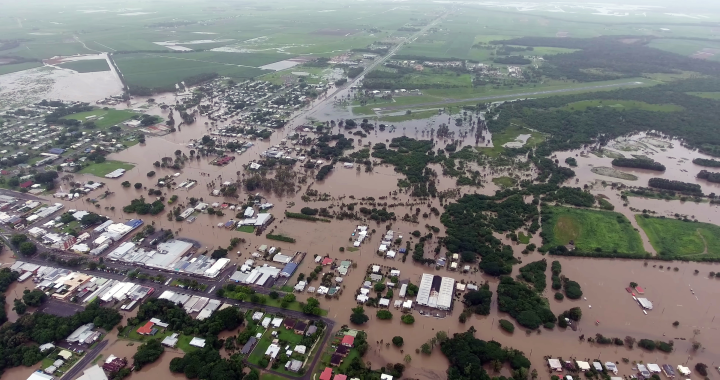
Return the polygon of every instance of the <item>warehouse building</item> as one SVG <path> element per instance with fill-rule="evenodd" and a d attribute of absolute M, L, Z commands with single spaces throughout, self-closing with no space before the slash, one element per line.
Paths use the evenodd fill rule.
<path fill-rule="evenodd" d="M 454 278 L 437 276 L 430 274 L 423 274 L 420 283 L 416 300 L 418 305 L 426 306 L 443 310 L 450 310 L 452 306 L 452 302 L 455 285 L 455 281 Z"/>

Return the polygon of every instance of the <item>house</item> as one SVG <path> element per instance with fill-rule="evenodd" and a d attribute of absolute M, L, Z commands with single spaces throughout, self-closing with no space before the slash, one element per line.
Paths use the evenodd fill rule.
<path fill-rule="evenodd" d="M 297 345 L 294 349 L 294 351 L 302 355 L 303 355 L 306 353 L 307 347 L 303 345 Z"/>
<path fill-rule="evenodd" d="M 607 369 L 607 370 L 612 372 L 615 374 L 619 373 L 618 372 L 617 366 L 612 362 L 607 362 L 606 361 L 605 366 Z"/>
<path fill-rule="evenodd" d="M 177 333 L 173 333 L 173 334 L 163 339 L 164 340 L 160 343 L 163 345 L 173 348 L 177 345 L 178 339 L 178 335 Z"/>
<path fill-rule="evenodd" d="M 265 317 L 261 323 L 261 326 L 264 328 L 268 328 L 269 325 L 273 318 L 267 317 L 266 318 Z"/>
<path fill-rule="evenodd" d="M 647 369 L 652 373 L 660 373 L 661 371 L 660 365 L 649 363 L 647 365 Z"/>
<path fill-rule="evenodd" d="M 663 372 L 666 376 L 670 378 L 674 378 L 676 375 L 676 374 L 674 370 L 671 366 L 667 364 L 663 364 L 662 366 Z"/>
<path fill-rule="evenodd" d="M 307 329 L 306 333 L 305 331 L 305 336 L 310 336 L 317 332 L 317 326 L 313 325 L 310 325 Z"/>
<path fill-rule="evenodd" d="M 577 364 L 580 371 L 586 371 L 591 369 L 589 368 L 591 368 L 589 363 L 584 361 L 576 361 Z"/>
<path fill-rule="evenodd" d="M 295 324 L 294 328 L 294 332 L 299 335 L 303 335 L 305 332 L 306 327 L 307 329 L 307 323 L 303 321 L 299 321 Z"/>
<path fill-rule="evenodd" d="M 595 370 L 599 372 L 602 372 L 603 370 L 602 364 L 598 362 L 594 362 L 592 363 Z"/>
<path fill-rule="evenodd" d="M 193 337 L 191 341 L 190 340 L 189 345 L 196 347 L 203 348 L 205 347 L 205 339 L 201 338 Z"/>
<path fill-rule="evenodd" d="M 261 320 L 264 314 L 265 313 L 261 312 L 257 311 L 259 312 L 255 312 L 252 317 L 252 320 L 255 321 Z"/>
<path fill-rule="evenodd" d="M 250 353 L 254 347 L 257 342 L 257 338 L 253 336 L 248 339 L 248 340 L 241 350 L 241 354 L 245 355 Z"/>
<path fill-rule="evenodd" d="M 275 360 L 278 356 L 280 352 L 281 348 L 278 344 L 272 343 L 267 349 L 264 355 L 270 357 L 271 360 Z"/>
<path fill-rule="evenodd" d="M 348 347 L 353 347 L 355 337 L 350 335 L 345 335 L 342 339 L 340 344 Z"/>
<path fill-rule="evenodd" d="M 381 374 L 381 378 L 379 379 L 384 380 L 393 380 L 393 376 L 392 376 L 388 374 Z"/>
<path fill-rule="evenodd" d="M 292 318 L 286 318 L 284 321 L 284 327 L 289 330 L 292 329 L 294 329 L 295 325 L 297 322 L 297 320 Z"/>
<path fill-rule="evenodd" d="M 379 302 L 379 306 L 382 307 L 389 307 L 390 301 L 389 299 L 385 298 L 381 298 Z"/>
<path fill-rule="evenodd" d="M 49 375 L 43 373 L 38 370 L 39 371 L 33 372 L 27 380 L 53 380 L 54 378 L 53 376 Z"/>
<path fill-rule="evenodd" d="M 554 371 L 562 371 L 562 365 L 559 359 L 554 359 L 550 358 L 552 359 L 548 359 L 548 366 Z"/>
<path fill-rule="evenodd" d="M 339 355 L 332 355 L 330 362 L 330 365 L 333 366 L 338 366 L 342 363 L 343 357 Z"/>
<path fill-rule="evenodd" d="M 335 375 L 335 376 L 333 380 L 347 380 L 347 376 L 343 374 L 339 374 Z"/>
<path fill-rule="evenodd" d="M 128 363 L 126 359 L 117 357 L 111 354 L 105 361 L 102 367 L 104 371 L 111 372 L 116 372 L 123 368 L 127 366 Z"/>
<path fill-rule="evenodd" d="M 283 321 L 283 318 L 274 318 L 271 323 L 271 325 L 275 328 L 279 328 L 281 325 Z"/>
<path fill-rule="evenodd" d="M 61 350 L 60 354 L 59 352 L 58 355 L 58 356 L 62 357 L 64 360 L 68 360 L 72 357 L 72 353 L 70 351 L 66 350 Z"/>
<path fill-rule="evenodd" d="M 155 335 L 152 332 L 154 324 L 153 322 L 149 321 L 145 324 L 145 325 L 137 329 L 136 332 L 141 335 Z"/>
<path fill-rule="evenodd" d="M 331 380 L 332 376 L 332 370 L 330 367 L 326 367 L 321 374 L 319 378 L 319 380 Z"/>
<path fill-rule="evenodd" d="M 337 355 L 341 355 L 342 357 L 346 357 L 349 353 L 350 352 L 350 348 L 346 346 L 340 345 L 339 345 L 336 350 L 335 353 Z"/>
<path fill-rule="evenodd" d="M 285 366 L 285 369 L 290 371 L 293 372 L 299 372 L 302 367 L 302 362 L 298 360 L 292 359 L 287 362 Z"/>

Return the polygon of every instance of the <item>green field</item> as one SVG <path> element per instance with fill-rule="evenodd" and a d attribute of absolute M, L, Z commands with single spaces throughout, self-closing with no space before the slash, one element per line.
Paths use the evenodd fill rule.
<path fill-rule="evenodd" d="M 502 188 L 508 188 L 514 186 L 515 186 L 516 182 L 513 178 L 507 176 L 504 176 L 500 177 L 496 177 L 492 179 L 493 184 L 494 183 Z"/>
<path fill-rule="evenodd" d="M 572 239 L 576 248 L 583 252 L 593 252 L 598 248 L 605 252 L 612 252 L 616 250 L 620 253 L 642 255 L 646 254 L 639 235 L 634 229 L 627 218 L 619 213 L 562 207 L 549 207 L 550 215 L 543 214 L 542 227 L 550 246 L 567 245 Z"/>
<path fill-rule="evenodd" d="M 109 160 L 102 163 L 93 163 L 86 167 L 81 170 L 80 173 L 87 174 L 91 174 L 99 177 L 103 177 L 107 174 L 117 169 L 131 170 L 134 166 L 133 164 L 117 161 L 111 161 Z"/>
<path fill-rule="evenodd" d="M 692 56 L 701 52 L 705 49 L 714 50 L 720 50 L 720 41 L 715 42 L 711 41 L 696 41 L 684 39 L 656 39 L 650 42 L 649 46 L 655 48 L 687 56 Z M 716 54 L 711 54 L 709 55 L 702 55 L 702 58 L 716 61 L 720 61 L 720 55 Z"/>
<path fill-rule="evenodd" d="M 710 256 L 720 256 L 720 226 L 704 223 L 686 222 L 681 220 L 665 218 L 646 218 L 641 215 L 636 215 L 636 219 L 641 228 L 645 231 L 653 247 L 662 256 L 686 256 L 693 255 L 699 258 Z"/>
<path fill-rule="evenodd" d="M 267 349 L 272 343 L 269 339 L 263 336 L 259 341 L 251 353 L 247 360 L 249 363 L 257 365 L 259 361 L 263 358 L 265 353 Z"/>
<path fill-rule="evenodd" d="M 572 111 L 583 111 L 591 107 L 606 107 L 615 109 L 619 111 L 633 109 L 658 112 L 672 112 L 685 110 L 683 107 L 673 104 L 652 104 L 640 101 L 624 100 L 585 100 L 567 104 L 561 109 Z"/>
<path fill-rule="evenodd" d="M 239 66 L 242 62 L 256 64 L 263 62 L 272 63 L 259 58 L 255 58 L 250 54 L 246 54 L 251 57 L 236 57 L 232 58 L 219 56 L 197 55 L 209 52 L 202 52 L 198 53 L 172 54 L 126 54 L 114 56 L 114 60 L 127 82 L 129 86 L 138 86 L 150 88 L 163 87 L 171 87 L 189 77 L 202 74 L 213 73 L 237 79 L 251 78 L 259 76 L 268 71 L 253 67 Z M 236 54 L 240 56 L 246 55 L 241 53 L 215 53 L 229 55 Z M 207 61 L 212 58 L 216 61 Z"/>
<path fill-rule="evenodd" d="M 2 75 L 16 72 L 30 69 L 40 67 L 43 65 L 39 62 L 26 62 L 24 63 L 10 64 L 4 65 L 0 65 L 0 75 Z"/>
<path fill-rule="evenodd" d="M 80 73 L 84 73 L 106 71 L 111 71 L 106 59 L 94 59 L 92 60 L 82 60 L 64 63 L 56 65 L 63 68 L 71 69 Z"/>
<path fill-rule="evenodd" d="M 690 92 L 687 94 L 709 99 L 720 100 L 720 92 Z"/>
<path fill-rule="evenodd" d="M 253 233 L 255 229 L 255 227 L 250 225 L 245 225 L 238 228 L 237 231 L 249 233 Z"/>
<path fill-rule="evenodd" d="M 92 116 L 96 116 L 96 118 L 92 119 L 98 129 L 104 129 L 118 124 L 128 120 L 137 115 L 136 113 L 130 111 L 110 109 L 106 110 L 100 109 L 94 109 L 96 110 L 72 114 L 62 118 L 78 120 L 82 122 L 88 121 L 87 117 Z"/>
<path fill-rule="evenodd" d="M 278 330 L 279 332 L 278 338 L 289 342 L 293 344 L 299 344 L 303 337 L 302 335 L 295 334 L 293 330 L 288 330 L 283 327 Z"/>
<path fill-rule="evenodd" d="M 493 157 L 497 156 L 506 149 L 502 146 L 509 142 L 515 141 L 520 135 L 525 135 L 529 134 L 532 136 L 526 141 L 525 146 L 536 146 L 545 140 L 545 136 L 542 134 L 514 124 L 512 128 L 508 128 L 500 132 L 494 133 L 492 135 L 492 139 L 493 147 L 484 147 L 480 146 L 476 148 L 480 152 L 489 156 Z M 505 180 L 501 180 L 504 181 L 496 184 L 500 185 L 504 182 L 505 184 L 509 183 Z"/>
<path fill-rule="evenodd" d="M 379 117 L 379 121 L 392 123 L 397 122 L 401 122 L 405 121 L 414 120 L 426 119 L 438 115 L 438 110 L 421 110 L 419 111 L 414 111 L 409 114 L 395 115 L 387 115 Z"/>

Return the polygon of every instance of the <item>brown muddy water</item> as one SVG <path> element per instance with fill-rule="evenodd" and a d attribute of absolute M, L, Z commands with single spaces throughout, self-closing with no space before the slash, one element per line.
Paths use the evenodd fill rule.
<path fill-rule="evenodd" d="M 623 363 L 622 358 L 643 362 L 693 365 L 699 361 L 720 366 L 720 335 L 718 328 L 720 313 L 720 280 L 708 279 L 709 271 L 720 271 L 720 264 L 671 263 L 678 271 L 657 268 L 639 261 L 613 259 L 557 258 L 563 265 L 563 274 L 581 284 L 586 299 L 555 301 L 549 287 L 544 294 L 555 314 L 576 306 L 582 307 L 583 315 L 578 331 L 548 330 L 527 334 L 519 328 L 511 335 L 498 329 L 498 319 L 511 317 L 498 312 L 495 299 L 490 316 L 472 316 L 465 325 L 457 322 L 463 306 L 456 297 L 453 313 L 442 319 L 415 314 L 416 322 L 411 326 L 401 324 L 399 311 L 391 308 L 395 316 L 391 321 L 377 320 L 373 308 L 365 308 L 371 320 L 361 328 L 367 332 L 371 347 L 365 359 L 377 367 L 401 361 L 407 353 L 413 357 L 405 376 L 423 379 L 443 379 L 448 363 L 437 347 L 430 356 L 416 354 L 415 350 L 442 329 L 451 334 L 476 326 L 478 338 L 497 341 L 525 352 L 544 380 L 550 378 L 543 360 L 544 356 L 587 358 L 619 362 L 620 375 L 630 375 L 632 365 Z M 366 268 L 374 263 L 401 270 L 401 277 L 417 284 L 422 272 L 432 272 L 466 282 L 490 282 L 492 291 L 496 290 L 497 280 L 477 273 L 464 274 L 420 266 L 411 261 L 387 260 L 375 254 L 382 236 L 373 235 L 355 252 L 339 252 L 339 248 L 351 246 L 350 236 L 358 221 L 347 220 L 319 223 L 283 218 L 284 210 L 298 211 L 305 206 L 316 208 L 359 201 L 363 197 L 387 196 L 397 189 L 397 180 L 402 177 L 390 167 L 379 166 L 371 173 L 338 167 L 323 181 L 315 183 L 310 179 L 299 192 L 281 197 L 265 192 L 261 193 L 276 206 L 269 211 L 278 218 L 269 229 L 297 239 L 295 244 L 268 240 L 263 236 L 216 228 L 218 223 L 235 218 L 228 210 L 223 218 L 201 214 L 193 224 L 168 222 L 165 214 L 143 217 L 146 223 L 155 222 L 156 227 L 176 230 L 179 236 L 199 240 L 205 247 L 226 246 L 232 237 L 246 238 L 247 243 L 228 255 L 236 263 L 244 262 L 258 245 L 267 244 L 288 251 L 305 251 L 309 254 L 296 273 L 309 274 L 315 266 L 313 255 L 326 255 L 339 260 L 349 259 L 357 263 L 345 279 L 339 299 L 321 299 L 321 305 L 337 323 L 336 328 L 349 323 L 350 309 L 355 306 L 355 292 L 364 280 Z M 188 152 L 187 143 L 208 133 L 201 116 L 195 123 L 169 135 L 149 138 L 146 144 L 135 146 L 107 158 L 135 163 L 136 167 L 117 180 L 101 179 L 114 194 L 99 203 L 100 209 L 82 199 L 66 203 L 68 208 L 96 211 L 118 221 L 135 217 L 120 210 L 140 195 L 148 198 L 146 190 L 125 189 L 119 184 L 124 181 L 154 184 L 159 176 L 172 174 L 176 171 L 154 168 L 151 163 L 165 156 L 173 157 L 176 149 Z M 242 165 L 258 158 L 260 153 L 292 133 L 290 127 L 276 132 L 267 142 L 256 141 L 255 146 L 226 167 L 209 166 L 210 159 L 193 160 L 181 170 L 177 182 L 190 178 L 200 183 L 188 191 L 167 191 L 167 195 L 177 194 L 181 205 L 190 197 L 203 198 L 205 202 L 239 202 L 210 195 L 212 181 L 217 184 L 242 178 Z M 689 161 L 698 155 L 677 144 L 663 152 L 654 146 L 652 158 L 665 164 L 669 170 L 662 176 L 691 182 L 699 169 Z M 630 206 L 640 209 L 647 208 L 666 213 L 694 214 L 701 221 L 720 223 L 715 206 L 685 202 L 631 198 Z M 610 337 L 663 340 L 675 340 L 675 351 L 670 354 L 579 342 L 579 335 L 592 336 L 597 333 Z M 591 166 L 610 166 L 610 158 L 578 157 L 579 167 L 575 169 L 581 185 L 599 180 L 619 181 L 591 173 Z M 167 351 L 158 362 L 133 375 L 142 380 L 180 378 L 168 372 L 169 360 L 180 354 Z M 424 212 L 441 205 L 437 200 L 420 204 L 402 192 L 387 203 L 408 203 L 390 210 L 400 217 L 419 208 Z M 645 316 L 625 290 L 631 280 L 640 284 L 656 307 Z M 439 218 L 431 214 L 417 224 L 399 221 L 393 222 L 391 228 L 407 240 L 413 230 L 426 231 L 425 224 L 441 227 Z M 112 337 L 103 355 L 132 356 L 136 348 Z M 616 191 L 597 185 L 592 191 L 607 195 L 618 210 L 634 221 L 633 213 L 623 205 Z M 331 196 L 330 201 L 304 202 L 300 197 L 309 186 Z M 370 134 L 363 142 L 381 142 L 404 133 L 401 129 Z M 487 175 L 485 188 L 462 188 L 460 192 L 492 194 L 498 188 L 489 181 L 492 174 Z M 521 255 L 524 246 L 514 245 L 516 256 L 526 263 L 543 258 L 539 253 Z M 7 379 L 26 378 L 32 369 L 16 368 L 3 375 Z M 384 344 L 397 335 L 405 339 L 404 351 Z M 627 184 L 646 186 L 647 178 L 660 175 L 632 171 L 641 178 Z M 439 190 L 455 188 L 454 179 L 440 177 Z M 669 164 L 666 156 L 688 159 L 678 166 Z M 426 244 L 426 255 L 430 256 L 437 243 L 435 239 Z M 703 347 L 695 353 L 690 347 L 694 337 Z M 75 174 L 75 181 L 99 179 L 92 176 Z M 369 228 L 384 231 L 387 225 L 371 222 Z M 175 103 L 170 95 L 156 98 L 158 102 Z M 561 163 L 576 152 L 556 154 Z M 155 178 L 146 178 L 149 171 L 158 172 Z M 147 112 L 162 115 L 156 106 Z M 297 297 L 304 300 L 311 295 L 304 293 Z M 462 143 L 474 145 L 474 137 Z M 406 129 L 406 135 L 414 137 L 414 132 Z M 539 245 L 540 239 L 536 235 L 532 241 Z M 675 321 L 681 322 L 677 328 L 671 325 Z M 417 120 L 419 128 L 427 124 Z M 116 211 L 104 210 L 115 205 Z M 241 191 L 241 200 L 248 195 Z"/>

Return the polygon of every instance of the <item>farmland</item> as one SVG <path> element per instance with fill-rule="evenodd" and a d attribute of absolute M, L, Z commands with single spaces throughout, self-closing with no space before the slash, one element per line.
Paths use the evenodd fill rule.
<path fill-rule="evenodd" d="M 562 207 L 548 207 L 547 213 L 543 213 L 543 233 L 551 246 L 566 245 L 573 241 L 576 248 L 583 252 L 594 252 L 598 249 L 605 252 L 613 252 L 642 255 L 646 254 L 639 235 L 634 229 L 626 217 L 619 213 Z"/>
<path fill-rule="evenodd" d="M 641 228 L 645 231 L 653 247 L 662 256 L 694 256 L 700 258 L 712 255 L 716 257 L 720 256 L 720 227 L 712 224 L 702 223 L 665 218 L 645 217 L 641 215 L 636 215 L 636 219 Z"/>
<path fill-rule="evenodd" d="M 82 60 L 63 63 L 58 65 L 60 67 L 73 70 L 82 73 L 94 72 L 105 71 L 109 71 L 110 69 L 105 59 L 95 59 L 91 60 Z"/>

